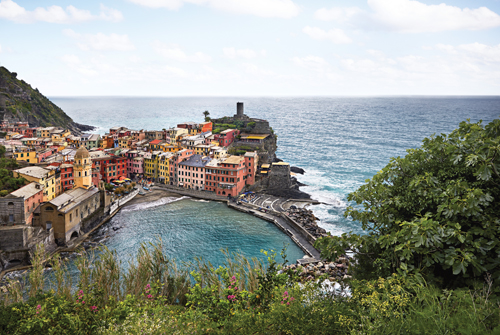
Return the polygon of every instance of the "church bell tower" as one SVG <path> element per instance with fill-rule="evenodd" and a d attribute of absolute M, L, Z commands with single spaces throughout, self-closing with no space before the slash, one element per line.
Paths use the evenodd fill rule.
<path fill-rule="evenodd" d="M 80 146 L 75 155 L 74 160 L 73 170 L 74 176 L 74 188 L 82 188 L 89 189 L 92 185 L 92 164 L 90 156 L 88 150 L 84 146 Z"/>

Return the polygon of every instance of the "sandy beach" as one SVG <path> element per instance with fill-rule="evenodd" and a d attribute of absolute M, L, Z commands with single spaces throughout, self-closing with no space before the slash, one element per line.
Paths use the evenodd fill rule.
<path fill-rule="evenodd" d="M 148 202 L 153 202 L 166 197 L 179 197 L 183 196 L 166 190 L 160 189 L 154 189 L 150 191 L 145 191 L 146 195 L 138 195 L 124 205 L 124 207 L 137 204 Z"/>

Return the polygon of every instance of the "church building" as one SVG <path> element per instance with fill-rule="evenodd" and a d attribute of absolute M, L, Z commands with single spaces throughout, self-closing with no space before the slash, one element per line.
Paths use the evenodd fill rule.
<path fill-rule="evenodd" d="M 96 185 L 92 185 L 92 162 L 89 153 L 85 147 L 81 146 L 77 151 L 74 157 L 73 173 L 74 175 L 74 188 L 47 202 L 42 205 L 40 211 L 40 223 L 46 230 L 53 228 L 55 241 L 60 245 L 64 245 L 72 238 L 80 236 L 83 230 L 83 224 L 86 219 L 101 207 L 101 198 L 100 193 L 105 192 L 103 183 Z"/>

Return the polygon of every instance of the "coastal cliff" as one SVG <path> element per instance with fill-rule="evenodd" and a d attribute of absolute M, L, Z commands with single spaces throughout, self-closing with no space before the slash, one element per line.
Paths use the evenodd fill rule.
<path fill-rule="evenodd" d="M 22 80 L 17 79 L 17 73 L 11 72 L 4 67 L 0 67 L 0 120 L 8 120 L 12 122 L 22 121 L 27 122 L 33 127 L 42 126 L 42 127 L 55 126 L 71 130 L 74 133 L 80 133 L 83 131 L 89 131 L 94 129 L 94 127 L 75 123 L 64 111 L 49 100 L 49 99 L 39 92 L 37 88 L 32 88 L 31 85 Z"/>

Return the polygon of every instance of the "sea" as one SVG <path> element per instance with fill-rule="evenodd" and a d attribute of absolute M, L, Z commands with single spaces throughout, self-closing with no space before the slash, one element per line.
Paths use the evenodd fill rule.
<path fill-rule="evenodd" d="M 266 119 L 278 136 L 277 157 L 305 170 L 304 175 L 297 175 L 298 180 L 307 185 L 301 189 L 323 204 L 309 207 L 320 220 L 319 225 L 334 235 L 339 235 L 345 232 L 363 233 L 360 223 L 343 216 L 348 204 L 347 195 L 355 190 L 385 166 L 392 157 L 404 156 L 407 149 L 420 147 L 423 139 L 434 134 L 447 134 L 458 127 L 459 123 L 468 119 L 472 122 L 482 120 L 485 125 L 500 116 L 500 96 L 494 96 L 385 96 L 381 97 L 50 97 L 52 101 L 66 112 L 76 122 L 96 127 L 95 133 L 105 134 L 113 126 L 124 126 L 132 129 L 158 130 L 171 127 L 185 121 L 203 122 L 205 110 L 214 118 L 236 114 L 236 102 L 243 102 L 245 112 L 249 117 Z M 109 229 L 109 238 L 103 242 L 107 247 L 116 251 L 125 262 L 135 255 L 141 242 L 156 242 L 160 237 L 168 254 L 179 261 L 191 261 L 196 256 L 202 256 L 216 265 L 222 263 L 224 258 L 220 250 L 238 251 L 250 257 L 264 257 L 260 250 L 281 250 L 286 244 L 288 259 L 292 261 L 303 256 L 303 252 L 286 236 L 270 223 L 230 209 L 217 202 L 208 202 L 187 198 L 165 198 L 153 203 L 133 205 L 123 209 L 103 229 Z"/>

